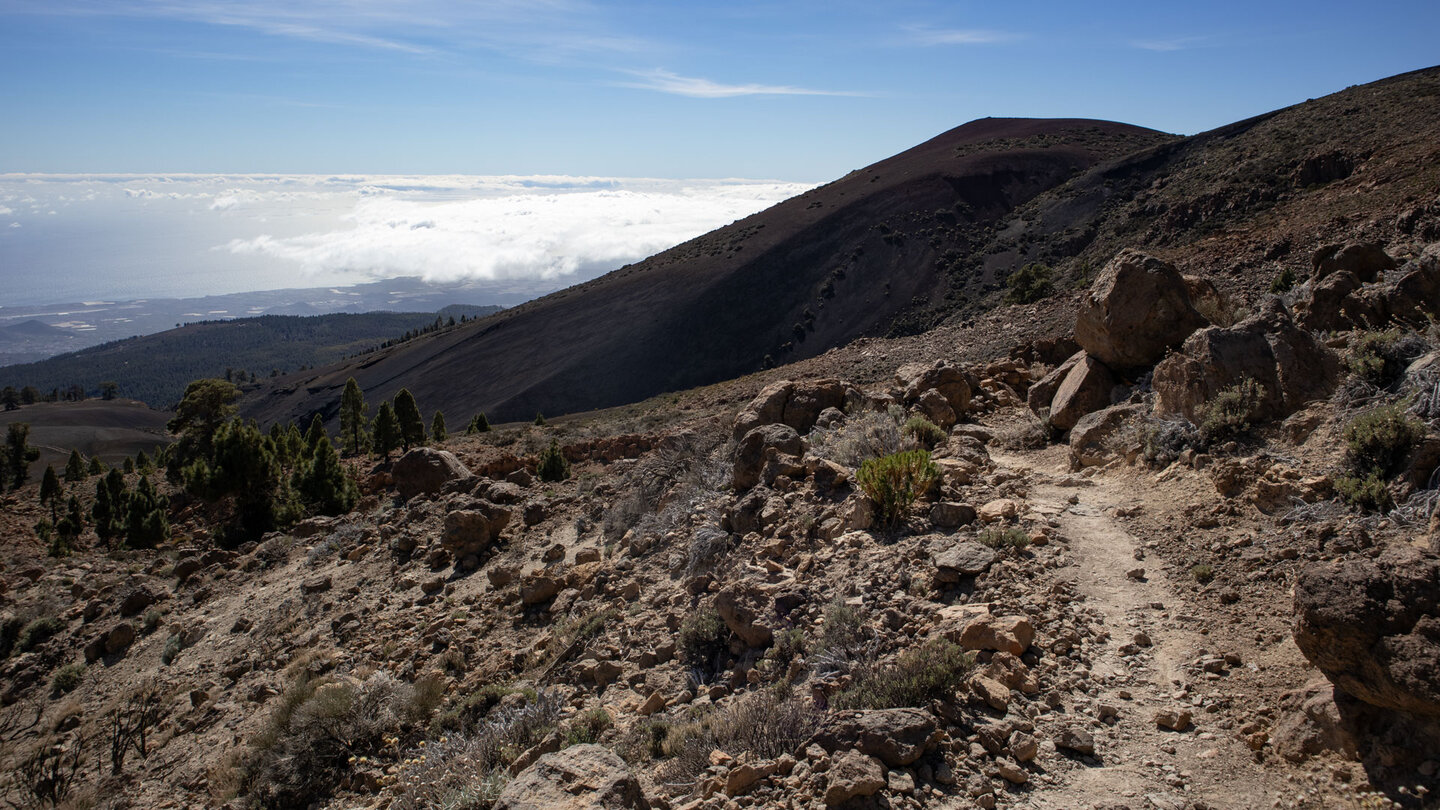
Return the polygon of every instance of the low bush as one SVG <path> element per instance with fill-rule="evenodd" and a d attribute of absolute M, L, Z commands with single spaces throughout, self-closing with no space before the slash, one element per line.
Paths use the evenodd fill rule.
<path fill-rule="evenodd" d="M 577 714 L 571 721 L 565 733 L 565 742 L 567 746 L 582 744 L 597 743 L 605 732 L 613 726 L 613 720 L 611 716 L 605 709 L 597 707 Z"/>
<path fill-rule="evenodd" d="M 1198 449 L 1204 446 L 1203 440 L 1198 429 L 1187 420 L 1159 420 L 1150 422 L 1144 426 L 1141 435 L 1142 457 L 1152 467 L 1166 467 L 1178 460 L 1183 452 L 1188 449 Z"/>
<path fill-rule="evenodd" d="M 946 436 L 945 431 L 924 416 L 914 415 L 909 418 L 902 427 L 902 433 L 923 448 L 931 449 L 945 441 Z"/>
<path fill-rule="evenodd" d="M 919 497 L 928 491 L 939 480 L 939 470 L 932 461 L 929 452 L 924 450 L 912 450 L 864 461 L 857 472 L 856 480 L 863 492 L 875 503 L 881 523 L 892 526 L 901 520 Z"/>
<path fill-rule="evenodd" d="M 729 631 L 714 608 L 708 606 L 690 613 L 682 622 L 679 634 L 679 645 L 685 664 L 709 673 L 717 668 L 719 658 L 728 651 Z"/>
<path fill-rule="evenodd" d="M 837 426 L 825 431 L 817 431 L 812 437 L 812 453 L 850 467 L 858 467 L 867 460 L 886 456 L 900 451 L 903 444 L 903 439 L 899 425 L 894 417 L 887 413 L 879 411 L 868 411 L 848 418 Z"/>
<path fill-rule="evenodd" d="M 990 526 L 982 530 L 977 536 L 977 541 L 984 545 L 997 550 L 1002 550 L 1008 548 L 1023 550 L 1030 544 L 1030 534 L 1019 527 L 1010 527 Z"/>
<path fill-rule="evenodd" d="M 1281 295 L 1289 291 L 1295 286 L 1297 279 L 1293 269 L 1284 266 L 1273 280 L 1269 288 L 1270 293 L 1276 295 Z"/>
<path fill-rule="evenodd" d="M 72 663 L 63 666 L 56 672 L 52 679 L 52 696 L 57 697 L 71 692 L 79 686 L 83 677 L 86 668 L 84 664 L 78 663 Z"/>
<path fill-rule="evenodd" d="M 426 719 L 434 698 L 382 671 L 363 679 L 323 677 L 315 680 L 302 675 L 283 695 L 265 728 L 250 741 L 253 754 L 242 781 L 249 799 L 262 807 L 303 807 L 332 794 L 360 757 L 374 756 L 384 748 L 393 747 L 398 733 Z"/>
<path fill-rule="evenodd" d="M 738 757 L 748 755 L 754 760 L 771 759 L 794 751 L 815 732 L 824 716 L 807 698 L 792 695 L 788 691 L 772 688 L 750 692 L 723 708 L 698 711 L 687 720 L 671 723 L 650 732 L 661 739 L 651 748 L 667 761 L 658 768 L 658 778 L 671 783 L 693 783 L 696 777 L 708 767 L 710 753 L 717 749 Z"/>
<path fill-rule="evenodd" d="M 1394 507 L 1394 502 L 1384 478 L 1373 472 L 1366 475 L 1341 475 L 1334 479 L 1335 488 L 1339 495 L 1348 505 L 1361 510 L 1378 512 L 1387 511 Z"/>
<path fill-rule="evenodd" d="M 1259 383 L 1248 378 L 1224 389 L 1202 407 L 1199 413 L 1201 420 L 1199 427 L 1202 436 L 1206 441 L 1213 442 L 1236 438 L 1247 434 L 1259 420 L 1264 393 Z"/>
<path fill-rule="evenodd" d="M 1355 376 L 1375 386 L 1386 387 L 1398 379 L 1411 361 L 1430 349 L 1430 344 L 1426 339 L 1416 333 L 1405 333 L 1397 328 L 1381 332 L 1367 332 L 1358 339 L 1346 359 L 1346 367 Z"/>
<path fill-rule="evenodd" d="M 1214 579 L 1215 573 L 1213 566 L 1206 564 L 1198 564 L 1193 566 L 1190 570 L 1191 575 L 1196 582 L 1202 585 L 1208 584 Z"/>
<path fill-rule="evenodd" d="M 1397 472 L 1415 445 L 1425 434 L 1424 425 L 1406 413 L 1398 404 L 1388 404 L 1373 409 L 1356 417 L 1345 429 L 1346 459 L 1352 470 L 1360 476 L 1375 475 L 1385 477 Z"/>
<path fill-rule="evenodd" d="M 492 683 L 484 686 L 466 695 L 458 697 L 450 707 L 436 716 L 432 722 L 432 733 L 466 731 L 480 724 L 487 714 L 505 698 L 513 694 L 521 694 L 527 703 L 534 703 L 539 697 L 533 689 L 515 687 L 511 685 Z"/>
<path fill-rule="evenodd" d="M 1046 265 L 1039 263 L 1030 263 L 1010 274 L 1006 281 L 1007 292 L 1005 298 L 1005 303 L 1016 304 L 1026 304 L 1038 301 L 1050 295 L 1053 290 L 1051 269 Z"/>
<path fill-rule="evenodd" d="M 893 663 L 868 667 L 859 672 L 848 688 L 834 696 L 832 704 L 837 709 L 877 709 L 926 706 L 931 700 L 951 701 L 974 665 L 974 656 L 947 639 L 932 638 L 919 647 L 906 650 L 899 654 Z"/>
<path fill-rule="evenodd" d="M 556 482 L 566 480 L 570 475 L 570 463 L 565 457 L 557 439 L 552 439 L 549 446 L 540 454 L 537 469 L 537 474 L 540 480 L 547 482 Z"/>
<path fill-rule="evenodd" d="M 60 632 L 65 627 L 65 623 L 59 618 L 52 616 L 43 616 L 28 622 L 19 633 L 14 644 L 15 651 L 24 653 L 33 650 L 46 640 Z"/>

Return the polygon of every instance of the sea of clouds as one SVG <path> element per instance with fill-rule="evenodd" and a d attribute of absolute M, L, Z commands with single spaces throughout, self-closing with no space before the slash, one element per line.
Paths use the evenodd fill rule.
<path fill-rule="evenodd" d="M 733 179 L 693 180 L 551 176 L 401 176 L 0 174 L 0 268 L 7 283 L 0 286 L 0 306 L 124 298 L 187 297 L 245 291 L 358 283 L 401 276 L 419 276 L 431 281 L 470 281 L 510 293 L 539 294 L 600 275 L 768 207 L 809 188 L 806 184 Z"/>

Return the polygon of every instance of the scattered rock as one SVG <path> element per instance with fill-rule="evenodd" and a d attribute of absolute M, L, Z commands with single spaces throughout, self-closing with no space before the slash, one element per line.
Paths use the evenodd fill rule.
<path fill-rule="evenodd" d="M 1095 742 L 1092 734 L 1086 730 L 1073 725 L 1067 725 L 1059 728 L 1056 732 L 1053 741 L 1057 748 L 1088 756 L 1095 755 Z"/>
<path fill-rule="evenodd" d="M 1156 726 L 1178 732 L 1183 732 L 1189 729 L 1192 721 L 1192 714 L 1188 710 L 1172 709 L 1161 709 L 1156 712 L 1155 717 Z"/>
<path fill-rule="evenodd" d="M 407 500 L 419 494 L 432 494 L 440 491 L 447 483 L 470 476 L 470 472 L 452 452 L 426 447 L 418 447 L 404 454 L 394 463 L 391 474 L 400 495 Z"/>
<path fill-rule="evenodd" d="M 648 807 L 638 782 L 623 760 L 607 749 L 594 744 L 581 744 L 546 754 L 511 780 L 496 801 L 495 810 L 616 810 Z"/>
<path fill-rule="evenodd" d="M 826 774 L 826 787 L 824 799 L 827 806 L 836 806 L 856 797 L 873 795 L 886 786 L 885 771 L 881 763 L 874 758 L 853 750 L 847 750 L 834 757 Z"/>
<path fill-rule="evenodd" d="M 891 768 L 906 766 L 918 760 L 934 742 L 933 737 L 937 729 L 936 720 L 926 711 L 910 708 L 838 712 L 829 718 L 809 741 L 830 752 L 850 749 L 876 757 Z"/>
<path fill-rule="evenodd" d="M 980 543 L 966 540 L 958 542 L 935 555 L 934 561 L 937 569 L 936 580 L 943 583 L 959 583 L 964 576 L 976 576 L 984 573 L 993 565 L 996 555 L 994 550 Z"/>

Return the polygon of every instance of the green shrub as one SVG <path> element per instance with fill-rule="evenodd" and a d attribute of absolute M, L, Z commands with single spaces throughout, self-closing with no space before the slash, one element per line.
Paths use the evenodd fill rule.
<path fill-rule="evenodd" d="M 541 453 L 537 468 L 538 477 L 543 481 L 550 482 L 556 482 L 565 480 L 571 475 L 570 463 L 566 459 L 556 439 L 552 439 L 550 445 Z"/>
<path fill-rule="evenodd" d="M 984 545 L 997 550 L 1012 548 L 1023 551 L 1030 543 L 1030 536 L 1026 531 L 1018 527 L 1009 527 L 991 526 L 982 530 L 977 537 L 977 541 Z"/>
<path fill-rule="evenodd" d="M 689 614 L 682 623 L 679 633 L 679 646 L 684 660 L 687 665 L 708 671 L 716 666 L 717 660 L 728 648 L 728 630 L 715 608 L 707 606 Z"/>
<path fill-rule="evenodd" d="M 1358 416 L 1345 428 L 1346 457 L 1351 469 L 1362 477 L 1371 475 L 1387 477 L 1398 471 L 1413 447 L 1425 434 L 1424 425 L 1406 413 L 1399 405 L 1389 404 L 1378 407 Z"/>
<path fill-rule="evenodd" d="M 814 454 L 851 467 L 858 467 L 866 460 L 885 456 L 899 451 L 902 446 L 902 437 L 898 423 L 893 416 L 881 411 L 868 411 L 850 417 L 834 428 L 821 432 L 811 440 Z"/>
<path fill-rule="evenodd" d="M 931 700 L 951 701 L 974 665 L 974 656 L 946 638 L 932 638 L 919 647 L 902 651 L 893 664 L 871 667 L 859 673 L 850 686 L 835 696 L 831 704 L 838 709 L 877 709 L 926 706 Z"/>
<path fill-rule="evenodd" d="M 1290 267 L 1284 267 L 1270 285 L 1269 290 L 1271 294 L 1279 295 L 1289 291 L 1293 288 L 1296 282 L 1296 275 Z"/>
<path fill-rule="evenodd" d="M 943 442 L 946 437 L 945 431 L 924 416 L 916 415 L 909 418 L 902 427 L 902 433 L 907 436 L 926 449 L 930 449 Z"/>
<path fill-rule="evenodd" d="M 861 613 L 854 608 L 839 601 L 834 601 L 826 607 L 823 618 L 821 635 L 818 641 L 818 650 L 832 657 L 847 657 L 859 645 L 863 638 L 863 623 Z"/>
<path fill-rule="evenodd" d="M 1358 339 L 1346 359 L 1346 366 L 1355 377 L 1377 386 L 1386 387 L 1398 379 L 1412 360 L 1430 350 L 1430 343 L 1423 337 L 1414 333 L 1405 333 L 1397 328 L 1381 332 L 1367 332 Z"/>
<path fill-rule="evenodd" d="M 876 505 L 881 522 L 886 525 L 893 525 L 903 518 L 915 501 L 935 484 L 939 477 L 939 470 L 931 460 L 929 452 L 924 450 L 912 450 L 865 461 L 857 472 L 856 479 L 861 489 Z"/>
<path fill-rule="evenodd" d="M 16 652 L 28 652 L 65 628 L 65 624 L 61 619 L 51 616 L 45 616 L 33 620 L 26 624 L 19 634 L 14 645 Z"/>
<path fill-rule="evenodd" d="M 1006 303 L 1015 304 L 1026 304 L 1035 302 L 1050 295 L 1053 290 L 1050 267 L 1040 263 L 1031 263 L 1010 274 L 1006 281 L 1007 292 L 1005 298 Z"/>
<path fill-rule="evenodd" d="M 1206 564 L 1198 564 L 1193 566 L 1190 570 L 1192 576 L 1196 582 L 1202 585 L 1209 584 L 1214 578 L 1215 573 L 1213 566 Z"/>
<path fill-rule="evenodd" d="M 580 713 L 572 721 L 565 734 L 566 746 L 582 744 L 597 743 L 601 737 L 613 724 L 611 716 L 605 709 L 597 707 Z"/>
<path fill-rule="evenodd" d="M 1239 383 L 1224 389 L 1200 409 L 1201 422 L 1200 427 L 1202 436 L 1209 441 L 1215 441 L 1238 437 L 1248 433 L 1259 418 L 1265 392 L 1254 379 L 1247 378 Z"/>
<path fill-rule="evenodd" d="M 1369 511 L 1387 511 L 1393 507 L 1394 503 L 1384 478 L 1373 472 L 1363 476 L 1347 475 L 1338 476 L 1334 480 L 1336 489 L 1342 499 L 1352 507 Z"/>
<path fill-rule="evenodd" d="M 162 619 L 162 615 L 159 610 L 152 608 L 145 612 L 142 621 L 142 628 L 145 633 L 153 633 L 159 626 Z"/>
<path fill-rule="evenodd" d="M 436 716 L 432 724 L 432 733 L 450 732 L 476 726 L 488 713 L 506 697 L 512 694 L 523 694 L 527 703 L 533 704 L 537 698 L 537 693 L 532 689 L 515 687 L 509 684 L 490 683 L 460 698 L 451 706 Z"/>
<path fill-rule="evenodd" d="M 84 664 L 78 663 L 72 663 L 61 667 L 52 678 L 52 695 L 57 696 L 67 694 L 79 686 L 86 668 Z"/>

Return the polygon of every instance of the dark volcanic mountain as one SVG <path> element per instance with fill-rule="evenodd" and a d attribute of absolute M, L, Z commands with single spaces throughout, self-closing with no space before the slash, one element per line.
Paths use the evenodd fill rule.
<path fill-rule="evenodd" d="M 373 401 L 407 386 L 426 409 L 442 409 L 454 419 L 481 410 L 502 421 L 605 407 L 734 377 L 823 353 L 862 336 L 910 334 L 972 317 L 997 305 L 1009 274 L 1033 261 L 1051 266 L 1057 293 L 1080 288 L 1119 248 L 1139 246 L 1213 282 L 1238 303 L 1254 298 L 1285 268 L 1304 278 L 1319 241 L 1421 237 L 1440 205 L 1440 69 L 1431 68 L 1364 85 L 1183 139 L 1123 124 L 1081 120 L 984 119 L 961 126 L 919 146 L 646 260 L 461 329 L 367 357 L 362 361 L 286 378 L 248 401 L 245 412 L 264 421 L 308 418 L 316 410 L 333 416 L 345 378 L 354 375 Z"/>
<path fill-rule="evenodd" d="M 609 406 L 752 372 L 769 362 L 780 363 L 815 355 L 861 336 L 906 328 L 904 314 L 953 296 L 948 268 L 983 242 L 990 227 L 1020 205 L 1105 160 L 1170 140 L 1172 136 L 1133 126 L 1099 121 L 987 119 L 964 125 L 901 154 L 604 277 L 512 309 L 473 326 L 317 374 L 296 375 L 249 404 L 248 412 L 264 421 L 303 418 L 314 408 L 332 408 L 345 379 L 353 374 L 372 399 L 408 387 L 424 406 L 460 416 L 479 410 L 505 420 Z"/>

